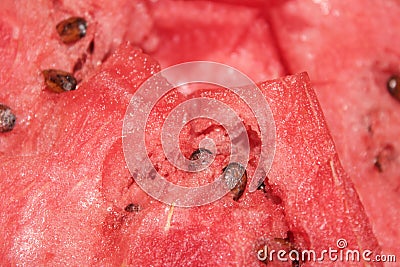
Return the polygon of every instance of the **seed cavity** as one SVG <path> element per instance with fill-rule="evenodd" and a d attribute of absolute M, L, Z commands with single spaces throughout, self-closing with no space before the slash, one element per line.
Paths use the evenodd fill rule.
<path fill-rule="evenodd" d="M 397 155 L 395 147 L 391 144 L 385 144 L 379 152 L 374 159 L 374 165 L 377 170 L 381 173 L 385 171 L 385 170 L 390 164 L 396 160 Z"/>
<path fill-rule="evenodd" d="M 82 69 L 85 63 L 86 63 L 87 57 L 86 53 L 85 53 L 79 58 L 78 59 L 74 65 L 73 69 L 73 73 L 75 73 Z"/>
<path fill-rule="evenodd" d="M 139 212 L 140 210 L 140 206 L 137 204 L 131 203 L 127 205 L 124 210 L 127 212 Z"/>
<path fill-rule="evenodd" d="M 63 92 L 75 90 L 77 85 L 77 81 L 73 75 L 71 73 L 60 70 L 53 69 L 43 70 L 42 72 L 48 89 L 54 92 L 60 93 Z"/>
<path fill-rule="evenodd" d="M 71 17 L 67 19 L 60 22 L 56 25 L 56 29 L 63 43 L 67 44 L 71 44 L 76 42 L 85 36 L 87 31 L 87 23 L 85 19 L 80 17 Z"/>
<path fill-rule="evenodd" d="M 7 105 L 1 104 L 0 105 L 0 133 L 8 132 L 12 130 L 13 130 L 14 127 L 16 122 L 16 117 L 12 111 Z"/>
<path fill-rule="evenodd" d="M 112 53 L 111 49 L 109 49 L 104 55 L 102 59 L 101 60 L 102 64 L 103 63 L 110 57 Z"/>
<path fill-rule="evenodd" d="M 264 182 L 262 182 L 258 188 L 258 190 L 262 191 L 267 199 L 271 200 L 273 204 L 279 205 L 282 204 L 282 200 L 281 197 L 275 194 L 272 187 L 269 183 L 268 181 L 268 177 L 267 177 Z"/>
<path fill-rule="evenodd" d="M 92 39 L 88 46 L 87 51 L 89 54 L 93 54 L 94 53 L 95 45 L 94 39 Z"/>
<path fill-rule="evenodd" d="M 224 179 L 229 188 L 232 188 L 231 191 L 233 194 L 233 200 L 238 201 L 243 194 L 245 190 L 247 182 L 247 173 L 244 167 L 239 163 L 233 162 L 234 163 L 229 163 L 223 170 Z"/>
<path fill-rule="evenodd" d="M 392 97 L 393 97 L 397 100 L 400 101 L 400 76 L 394 75 L 393 75 L 388 79 L 387 84 L 387 88 Z"/>

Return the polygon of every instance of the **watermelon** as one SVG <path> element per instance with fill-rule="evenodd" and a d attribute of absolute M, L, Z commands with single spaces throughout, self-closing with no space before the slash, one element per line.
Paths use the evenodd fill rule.
<path fill-rule="evenodd" d="M 396 237 L 400 234 L 398 224 L 400 220 L 399 201 L 400 178 L 398 168 L 400 160 L 399 154 L 400 148 L 400 123 L 398 114 L 399 104 L 387 91 L 386 84 L 391 75 L 400 73 L 400 56 L 396 49 L 400 44 L 400 37 L 397 30 L 393 25 L 400 25 L 400 20 L 397 15 L 400 10 L 399 1 L 356 1 L 350 6 L 341 1 L 321 1 L 313 3 L 294 1 L 288 2 L 278 8 L 269 10 L 270 22 L 276 33 L 280 44 L 290 72 L 307 70 L 315 86 L 317 95 L 326 116 L 328 125 L 332 132 L 343 165 L 352 178 L 362 201 L 371 220 L 374 230 L 385 252 L 389 254 L 400 255 L 400 245 Z"/>
<path fill-rule="evenodd" d="M 163 68 L 176 64 L 196 60 L 208 60 L 224 63 L 237 68 L 257 82 L 282 76 L 284 72 L 270 27 L 263 19 L 259 10 L 241 6 L 234 6 L 202 1 L 162 1 L 149 7 L 149 11 L 152 21 L 152 27 L 141 46 L 147 54 L 148 53 L 157 59 Z M 207 20 L 204 19 L 204 12 L 207 12 Z"/>
<path fill-rule="evenodd" d="M 352 120 L 342 114 L 343 124 L 335 123 L 336 109 L 341 104 L 330 104 L 333 98 L 328 94 L 340 84 L 343 97 L 351 91 L 345 81 L 357 74 L 349 60 L 337 67 L 334 55 L 324 62 L 325 49 L 317 61 L 307 61 L 306 46 L 296 50 L 289 37 L 304 32 L 294 26 L 301 26 L 289 13 L 297 8 L 296 3 L 275 1 L 243 3 L 226 0 L 239 6 L 201 1 L 115 1 L 111 3 L 67 1 L 30 2 L 22 6 L 9 0 L 0 3 L 0 54 L 6 63 L 0 69 L 0 102 L 12 107 L 17 116 L 17 124 L 14 130 L 0 135 L 1 208 L 2 240 L 0 247 L 0 261 L 7 265 L 134 265 L 261 266 L 265 264 L 257 259 L 257 253 L 265 244 L 275 249 L 321 250 L 336 246 L 338 238 L 345 238 L 350 249 L 369 249 L 379 255 L 380 249 L 352 182 L 342 168 L 320 107 L 307 75 L 303 73 L 258 84 L 272 110 L 277 128 L 277 147 L 272 169 L 265 177 L 264 188 L 253 193 L 246 191 L 236 202 L 230 194 L 208 205 L 194 208 L 182 208 L 160 203 L 146 194 L 134 181 L 135 174 L 128 171 L 122 150 L 121 132 L 124 113 L 131 97 L 144 80 L 158 71 L 163 67 L 190 60 L 214 60 L 234 65 L 258 82 L 309 68 L 331 128 L 347 171 L 352 170 L 356 185 L 373 223 L 373 228 L 386 253 L 396 251 L 396 211 L 373 210 L 376 199 L 385 199 L 388 206 L 399 207 L 394 195 L 375 189 L 376 182 L 390 192 L 398 179 L 394 167 L 392 150 L 398 149 L 393 137 L 382 154 L 382 173 L 376 174 L 366 190 L 360 189 L 355 172 L 360 166 L 367 178 L 371 176 L 363 157 L 346 147 L 354 133 L 341 134 L 347 123 L 360 123 L 358 109 L 354 107 Z M 188 158 L 203 137 L 216 139 L 222 151 L 205 175 L 180 173 L 167 162 L 157 139 L 148 138 L 147 143 L 158 171 L 176 183 L 199 183 L 211 181 L 226 165 L 228 140 L 221 135 L 220 127 L 208 121 L 199 121 L 187 125 L 181 136 L 181 148 Z M 252 115 L 240 100 L 222 90 L 203 86 L 189 94 L 175 90 L 157 107 L 147 130 L 149 136 L 159 136 L 164 116 L 178 104 L 196 96 L 216 98 L 238 109 L 250 137 L 252 154 L 247 171 L 251 180 L 259 148 L 259 131 Z M 41 71 L 50 67 L 72 72 L 79 80 L 77 91 L 55 94 L 47 90 Z M 84 16 L 88 24 L 87 35 L 73 45 L 62 44 L 55 28 L 58 22 L 72 16 Z M 380 127 L 382 118 L 392 123 L 394 111 L 390 108 L 382 113 L 371 112 L 369 119 Z M 299 1 L 300 8 L 321 7 L 310 11 L 313 15 L 325 12 L 321 5 Z M 376 134 L 367 144 L 373 147 L 387 138 L 386 130 Z M 392 74 L 396 68 L 394 62 L 375 78 L 382 83 L 388 68 Z M 375 77 L 362 65 L 357 69 L 366 77 Z M 356 58 L 371 58 L 370 50 L 365 49 Z M 340 49 L 347 50 L 352 41 L 337 44 Z M 332 67 L 325 72 L 318 67 L 320 62 Z M 354 14 L 348 14 L 343 23 L 355 20 Z M 394 223 L 377 218 L 389 214 Z M 339 66 L 348 72 L 336 78 Z M 148 54 L 128 44 L 119 45 L 129 40 Z M 310 41 L 309 48 L 317 51 L 329 45 L 313 47 Z M 393 183 L 377 182 L 382 175 Z M 355 81 L 352 86 L 362 88 L 366 85 Z M 377 195 L 368 199 L 364 196 L 372 191 Z M 375 43 L 386 48 L 386 42 Z M 359 28 L 369 24 L 363 20 Z M 387 97 L 382 104 L 393 101 Z M 319 23 L 311 25 L 318 30 Z M 374 150 L 382 151 L 379 144 Z"/>
<path fill-rule="evenodd" d="M 153 199 L 140 189 L 127 169 L 122 150 L 121 134 L 124 112 L 132 94 L 144 79 L 158 71 L 159 67 L 155 61 L 127 44 L 119 48 L 101 67 L 93 77 L 81 84 L 78 90 L 60 95 L 52 113 L 47 115 L 48 122 L 58 118 L 57 138 L 51 151 L 34 156 L 2 156 L 2 195 L 1 208 L 4 214 L 1 218 L 3 242 L 0 250 L 2 262 L 12 264 L 43 265 L 67 264 L 78 265 L 177 265 L 240 265 L 257 266 L 261 264 L 256 255 L 258 248 L 278 238 L 285 239 L 290 231 L 294 236 L 293 242 L 298 249 L 322 249 L 335 244 L 337 238 L 345 236 L 352 248 L 368 248 L 379 254 L 379 247 L 372 233 L 367 219 L 350 180 L 341 167 L 315 95 L 306 73 L 260 84 L 260 88 L 271 106 L 277 125 L 277 148 L 275 160 L 267 182 L 276 197 L 282 200 L 279 204 L 270 200 L 262 191 L 244 194 L 240 201 L 235 201 L 228 195 L 208 205 L 195 208 L 182 208 L 166 205 Z M 197 93 L 208 93 L 228 103 L 234 100 L 214 90 Z M 176 101 L 166 101 L 175 105 L 188 97 L 177 92 L 168 96 Z M 127 212 L 126 208 L 131 202 L 140 207 L 137 212 Z M 243 112 L 244 123 L 250 125 L 252 120 Z M 159 148 L 159 144 L 149 143 L 150 148 Z M 203 131 L 200 123 L 196 131 Z M 42 132 L 44 140 L 48 133 Z M 156 162 L 164 166 L 167 162 Z M 189 174 L 182 174 L 182 179 Z"/>
<path fill-rule="evenodd" d="M 44 115 L 53 112 L 53 108 L 58 99 L 43 92 L 45 88 L 41 72 L 46 69 L 57 69 L 73 73 L 77 79 L 81 81 L 92 75 L 97 66 L 103 62 L 122 41 L 125 36 L 130 36 L 129 39 L 133 42 L 141 39 L 146 31 L 146 15 L 141 13 L 140 1 L 121 1 L 110 3 L 98 3 L 94 1 L 82 3 L 75 1 L 30 1 L 23 5 L 10 1 L 1 1 L 0 6 L 0 55 L 6 64 L 1 64 L 0 75 L 0 102 L 10 106 L 18 116 L 18 126 L 13 132 L 0 136 L 0 153 L 29 155 L 44 152 L 52 147 L 54 138 L 49 136 L 42 140 L 40 136 L 41 131 L 55 134 L 54 127 L 57 123 L 48 124 Z M 88 28 L 85 37 L 73 45 L 67 45 L 62 42 L 55 27 L 60 21 L 73 16 L 84 16 L 87 21 Z M 137 14 L 137 20 L 143 22 L 138 25 L 127 18 L 128 14 Z M 132 37 L 131 31 L 135 31 L 135 38 Z"/>
<path fill-rule="evenodd" d="M 137 50 L 123 46 L 120 53 L 113 55 L 112 65 L 102 65 L 102 69 L 91 82 L 93 93 L 86 90 L 77 90 L 75 95 L 56 95 L 61 96 L 53 107 L 54 112 L 44 114 L 49 122 L 58 122 L 62 127 L 57 128 L 56 135 L 51 132 L 41 131 L 39 138 L 48 139 L 55 138 L 54 142 L 59 148 L 37 156 L 27 155 L 16 157 L 6 157 L 2 162 L 2 195 L 12 207 L 8 217 L 2 216 L 2 221 L 5 225 L 1 251 L 1 262 L 15 264 L 27 263 L 40 265 L 53 263 L 79 265 L 92 261 L 94 252 L 98 253 L 102 238 L 102 224 L 107 213 L 99 186 L 101 182 L 101 171 L 104 158 L 113 143 L 117 141 L 121 131 L 120 125 L 121 119 L 118 115 L 122 115 L 125 109 L 123 103 L 129 101 L 129 91 L 121 88 L 132 89 L 147 77 L 158 70 L 158 65 L 150 58 L 143 55 Z M 109 139 L 108 143 L 94 139 L 93 132 L 86 127 L 87 123 L 105 130 L 101 135 Z M 64 153 L 68 147 L 81 147 L 81 155 L 77 157 L 76 152 Z M 134 69 L 136 74 L 129 79 L 113 78 L 124 74 L 129 75 Z M 14 184 L 16 175 L 9 172 L 13 170 L 18 172 L 21 183 Z M 70 139 L 62 133 L 66 133 L 81 137 Z M 57 150 L 63 151 L 64 160 L 57 156 Z M 104 93 L 90 98 L 98 89 Z M 47 97 L 54 97 L 52 92 L 44 91 Z M 83 148 L 82 144 L 86 144 L 89 151 Z M 11 189 L 6 193 L 6 188 Z M 84 159 L 91 161 L 86 163 Z"/>
<path fill-rule="evenodd" d="M 273 53 L 260 62 L 267 62 L 275 69 L 280 69 L 280 75 L 308 70 L 311 76 L 345 168 L 349 172 L 364 203 L 373 222 L 374 230 L 387 253 L 399 255 L 398 240 L 392 236 L 399 236 L 397 224 L 399 220 L 399 206 L 398 192 L 400 179 L 397 169 L 399 159 L 398 152 L 398 136 L 400 132 L 397 113 L 398 103 L 387 93 L 386 83 L 391 75 L 400 73 L 398 65 L 399 57 L 394 48 L 400 41 L 394 25 L 398 25 L 398 2 L 390 1 L 383 3 L 376 1 L 356 3 L 351 8 L 339 1 L 266 1 L 262 3 L 258 1 L 234 1 L 223 0 L 214 2 L 226 2 L 235 5 L 185 2 L 171 3 L 167 2 L 157 6 L 173 5 L 173 8 L 164 8 L 162 14 L 168 19 L 168 23 L 159 15 L 153 15 L 157 38 L 164 40 L 162 47 L 149 52 L 161 61 L 164 67 L 187 60 L 210 59 L 225 62 L 237 67 L 256 80 L 275 77 L 273 72 L 271 77 L 262 75 L 268 72 L 252 65 L 269 53 Z M 262 35 L 269 39 L 261 41 L 254 32 L 250 36 L 251 49 L 246 50 L 247 53 L 257 52 L 256 60 L 245 58 L 244 64 L 236 60 L 232 62 L 230 54 L 225 52 L 221 58 L 217 55 L 229 47 L 229 41 L 232 36 L 220 38 L 225 41 L 225 46 L 220 48 L 209 31 L 205 30 L 201 35 L 181 27 L 180 25 L 190 25 L 198 31 L 212 19 L 204 21 L 202 10 L 210 6 L 223 8 L 225 13 L 225 9 L 235 8 L 252 12 L 255 18 L 251 24 L 251 32 L 261 24 L 269 30 Z M 232 14 L 225 25 L 229 25 L 241 16 Z M 218 36 L 234 28 L 231 26 Z M 190 15 L 186 15 L 188 9 L 192 10 Z M 177 55 L 173 52 L 177 50 L 182 51 Z M 171 21 L 168 11 L 174 17 Z M 261 43 L 265 49 L 258 47 Z M 211 25 L 219 25 L 216 21 Z M 199 49 L 191 49 L 199 45 Z M 212 26 L 213 30 L 219 28 Z"/>

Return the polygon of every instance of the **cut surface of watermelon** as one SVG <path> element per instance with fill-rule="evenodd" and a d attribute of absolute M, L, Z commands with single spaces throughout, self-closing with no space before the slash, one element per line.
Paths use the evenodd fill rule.
<path fill-rule="evenodd" d="M 144 50 L 158 60 L 163 68 L 188 61 L 207 60 L 224 63 L 236 68 L 243 72 L 255 81 L 260 81 L 279 77 L 284 74 L 284 70 L 280 62 L 270 30 L 270 26 L 265 22 L 259 10 L 242 6 L 235 6 L 203 1 L 162 1 L 149 6 L 149 12 L 152 22 L 152 27 L 144 41 L 140 43 Z M 207 19 L 203 18 L 207 13 Z"/>
<path fill-rule="evenodd" d="M 258 265 L 255 252 L 264 244 L 283 248 L 274 239 L 288 239 L 293 232 L 292 240 L 297 249 L 334 247 L 337 238 L 346 238 L 351 248 L 370 249 L 378 254 L 379 248 L 351 182 L 340 166 L 342 164 L 352 177 L 384 253 L 398 255 L 399 218 L 398 133 L 397 103 L 386 92 L 385 83 L 389 76 L 400 71 L 398 67 L 399 55 L 394 48 L 399 46 L 399 36 L 394 25 L 398 25 L 399 2 L 357 1 L 349 7 L 338 1 L 250 1 L 222 0 L 217 3 L 206 1 L 115 1 L 111 3 L 93 1 L 79 2 L 73 0 L 41 1 L 22 4 L 4 0 L 0 4 L 0 55 L 4 63 L 0 67 L 0 103 L 7 103 L 18 116 L 15 130 L 0 135 L 0 168 L 2 200 L 0 261 L 12 264 L 104 265 L 108 264 L 177 265 Z M 338 159 L 315 96 L 304 73 L 259 85 L 272 106 L 277 124 L 280 150 L 266 181 L 266 192 L 245 193 L 236 203 L 229 194 L 218 202 L 191 210 L 163 205 L 146 195 L 135 183 L 125 164 L 122 152 L 121 129 L 123 114 L 132 94 L 144 79 L 160 69 L 154 60 L 129 46 L 118 46 L 127 40 L 137 45 L 165 66 L 189 60 L 214 60 L 235 66 L 257 81 L 308 70 L 339 152 L 341 164 Z M 225 154 L 221 154 L 206 176 L 182 177 L 166 164 L 159 143 L 149 142 L 154 154 L 152 159 L 161 173 L 177 183 L 188 181 L 193 185 L 210 180 L 227 164 Z M 189 157 L 203 136 L 218 140 L 221 149 L 226 148 L 227 140 L 217 127 L 205 121 L 188 125 L 181 137 L 182 150 Z M 75 93 L 55 95 L 45 90 L 41 71 L 48 68 L 58 68 L 75 73 L 81 83 Z M 71 16 L 84 16 L 88 21 L 88 34 L 73 46 L 65 46 L 58 38 L 55 26 L 58 22 Z M 195 96 L 212 96 L 231 104 L 238 99 L 205 88 L 191 95 L 174 94 L 170 96 L 176 104 Z M 238 108 L 254 144 L 253 156 L 257 155 L 258 132 L 247 109 L 240 104 Z M 160 107 L 161 115 L 174 105 Z M 162 124 L 161 118 L 154 117 L 155 126 Z M 150 127 L 155 137 L 160 128 Z M 249 175 L 253 165 L 249 162 Z"/>
<path fill-rule="evenodd" d="M 288 232 L 293 234 L 292 243 L 298 250 L 311 249 L 321 250 L 334 245 L 338 238 L 346 238 L 350 248 L 369 249 L 379 254 L 379 247 L 370 229 L 368 221 L 350 180 L 341 167 L 315 95 L 306 73 L 260 84 L 260 88 L 271 107 L 276 121 L 278 143 L 274 164 L 266 182 L 274 196 L 282 201 L 272 201 L 264 192 L 245 193 L 239 201 L 234 201 L 230 195 L 208 205 L 189 209 L 165 205 L 146 195 L 134 182 L 123 158 L 121 135 L 124 112 L 132 94 L 144 79 L 160 69 L 155 61 L 128 45 L 119 48 L 92 78 L 81 84 L 78 90 L 61 95 L 54 107 L 60 124 L 55 126 L 56 138 L 51 152 L 32 156 L 2 157 L 1 175 L 2 179 L 1 223 L 5 226 L 1 232 L 4 241 L 0 249 L 2 262 L 16 264 L 122 265 L 141 265 L 254 266 L 265 265 L 257 259 L 257 252 L 264 244 L 289 249 L 275 240 L 287 239 Z M 201 92 L 230 103 L 233 99 L 210 89 Z M 129 212 L 124 209 L 133 202 L 139 211 Z M 251 125 L 251 120 L 243 110 L 244 125 Z M 174 101 L 185 101 L 187 96 L 179 95 Z M 204 124 L 199 124 L 196 131 L 203 132 Z M 152 147 L 156 149 L 158 144 L 153 142 Z M 161 167 L 167 163 L 161 159 Z M 257 130 L 252 138 L 257 139 Z M 225 166 L 216 166 L 219 171 Z"/>
<path fill-rule="evenodd" d="M 102 191 L 100 189 L 104 159 L 112 146 L 120 137 L 123 114 L 131 94 L 142 81 L 159 70 L 157 63 L 137 50 L 129 46 L 123 46 L 112 57 L 109 64 L 104 64 L 90 83 L 81 87 L 90 89 L 77 90 L 72 94 L 62 94 L 54 105 L 52 113 L 45 113 L 46 121 L 51 122 L 56 131 L 40 131 L 41 138 L 53 141 L 53 150 L 34 156 L 5 157 L 2 161 L 1 170 L 2 184 L 1 188 L 4 207 L 10 205 L 9 216 L 0 216 L 4 227 L 1 249 L 1 261 L 13 264 L 59 264 L 86 265 L 91 262 L 95 262 L 94 256 L 100 252 L 103 239 L 102 233 L 107 212 Z M 114 167 L 124 169 L 124 164 Z M 43 92 L 51 96 L 52 92 Z"/>
<path fill-rule="evenodd" d="M 398 224 L 400 220 L 400 177 L 398 169 L 400 161 L 400 123 L 398 114 L 399 104 L 387 91 L 386 83 L 391 75 L 400 73 L 399 63 L 400 53 L 396 50 L 400 45 L 400 37 L 395 26 L 400 24 L 400 18 L 396 15 L 400 10 L 399 1 L 381 1 L 356 1 L 350 6 L 340 1 L 331 0 L 311 3 L 306 1 L 289 1 L 275 9 L 269 10 L 270 22 L 276 34 L 283 53 L 282 57 L 286 58 L 290 72 L 297 72 L 307 69 L 315 86 L 317 95 L 325 114 L 339 153 L 343 165 L 352 178 L 373 225 L 374 230 L 386 254 L 400 255 L 399 242 L 396 237 L 400 235 Z"/>
<path fill-rule="evenodd" d="M 0 53 L 3 63 L 0 69 L 0 103 L 6 103 L 13 109 L 17 116 L 17 127 L 11 132 L 0 136 L 0 153 L 19 155 L 29 155 L 48 151 L 53 145 L 53 139 L 41 139 L 41 132 L 54 133 L 54 126 L 59 122 L 47 123 L 48 115 L 53 113 L 59 97 L 47 93 L 43 80 L 42 71 L 46 69 L 57 69 L 73 73 L 79 82 L 86 79 L 93 74 L 95 70 L 113 51 L 128 34 L 131 42 L 139 42 L 147 30 L 145 24 L 149 21 L 142 9 L 142 1 L 126 1 L 122 0 L 111 3 L 92 1 L 86 1 L 82 3 L 78 1 L 30 1 L 25 4 L 20 4 L 13 1 L 1 1 L 0 6 Z M 83 16 L 87 21 L 88 28 L 85 37 L 73 45 L 66 45 L 61 41 L 55 26 L 61 21 L 72 16 Z M 133 14 L 136 18 L 135 24 L 128 18 Z M 135 35 L 130 36 L 129 31 L 134 31 Z"/>

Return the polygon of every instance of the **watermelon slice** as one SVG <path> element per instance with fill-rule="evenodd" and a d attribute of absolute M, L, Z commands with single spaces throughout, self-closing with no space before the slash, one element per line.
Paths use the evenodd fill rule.
<path fill-rule="evenodd" d="M 0 260 L 6 264 L 37 265 L 104 265 L 167 266 L 176 265 L 217 266 L 264 266 L 257 258 L 258 249 L 266 244 L 288 250 L 288 245 L 276 240 L 286 240 L 299 250 L 310 249 L 320 250 L 335 247 L 337 238 L 346 238 L 350 248 L 369 249 L 376 253 L 380 251 L 365 214 L 350 180 L 341 167 L 315 95 L 305 73 L 263 83 L 259 86 L 271 107 L 277 126 L 277 144 L 275 161 L 265 183 L 268 190 L 244 194 L 237 202 L 229 195 L 208 205 L 194 208 L 180 208 L 160 203 L 144 193 L 133 180 L 124 160 L 121 141 L 122 119 L 130 98 L 142 81 L 160 69 L 155 61 L 128 45 L 123 45 L 104 63 L 94 76 L 81 84 L 79 90 L 51 97 L 58 100 L 52 104 L 54 112 L 45 114 L 47 121 L 58 121 L 52 133 L 41 132 L 41 139 L 54 138 L 52 151 L 32 156 L 1 156 L 1 206 L 2 240 L 0 248 Z M 215 90 L 197 90 L 195 94 L 208 94 L 231 104 L 234 98 Z M 178 103 L 190 97 L 177 92 L 169 97 Z M 243 123 L 249 127 L 252 123 L 251 115 L 243 111 Z M 254 128 L 252 139 L 256 150 L 259 131 Z M 208 134 L 201 129 L 205 124 L 198 124 L 196 130 Z M 217 173 L 225 166 L 217 166 Z M 156 148 L 160 145 L 153 142 L 152 147 Z M 162 168 L 168 162 L 160 161 Z M 52 92 L 42 92 L 50 96 Z"/>
<path fill-rule="evenodd" d="M 399 104 L 387 91 L 386 84 L 391 75 L 400 73 L 400 54 L 396 50 L 400 45 L 400 37 L 395 26 L 400 24 L 400 6 L 398 1 L 356 1 L 350 6 L 341 1 L 289 1 L 274 9 L 269 9 L 269 16 L 272 27 L 276 33 L 280 47 L 290 72 L 307 70 L 311 77 L 339 152 L 342 163 L 353 180 L 372 223 L 381 245 L 386 253 L 400 255 L 399 241 L 396 237 L 400 235 L 398 224 L 400 220 L 400 201 L 399 197 L 400 179 L 398 168 L 400 160 L 400 139 L 400 122 L 398 114 Z"/>

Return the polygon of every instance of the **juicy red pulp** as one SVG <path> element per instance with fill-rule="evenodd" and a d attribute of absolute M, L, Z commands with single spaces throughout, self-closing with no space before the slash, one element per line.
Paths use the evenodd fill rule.
<path fill-rule="evenodd" d="M 396 64 L 398 56 L 389 45 L 396 47 L 399 35 L 390 27 L 386 35 L 379 30 L 382 25 L 396 25 L 398 4 L 394 2 L 371 2 L 372 8 L 365 8 L 364 3 L 348 6 L 336 1 L 320 2 L 252 2 L 253 8 L 200 1 L 162 1 L 156 2 L 122 0 L 108 3 L 63 1 L 45 1 L 18 5 L 11 1 L 2 2 L 0 12 L 0 54 L 5 63 L 0 68 L 0 100 L 10 105 L 19 119 L 13 131 L 0 136 L 1 166 L 1 224 L 0 261 L 11 264 L 42 265 L 209 265 L 234 266 L 265 265 L 257 260 L 257 251 L 266 244 L 274 248 L 323 249 L 334 246 L 338 238 L 346 238 L 350 248 L 371 249 L 376 255 L 380 250 L 362 206 L 349 178 L 342 169 L 316 97 L 305 73 L 259 84 L 271 107 L 277 124 L 277 151 L 273 167 L 266 180 L 264 189 L 251 194 L 246 191 L 237 202 L 229 195 L 209 205 L 188 210 L 160 204 L 142 191 L 134 181 L 134 173 L 128 172 L 122 151 L 121 130 L 125 110 L 133 93 L 146 78 L 160 69 L 155 57 L 163 67 L 189 60 L 214 60 L 233 65 L 259 81 L 308 69 L 311 74 L 344 163 L 355 178 L 375 230 L 386 250 L 396 251 L 398 230 L 396 225 L 398 178 L 396 170 L 398 143 L 396 103 L 384 88 L 389 73 L 399 73 Z M 55 68 L 75 73 L 80 84 L 77 91 L 57 95 L 45 90 L 41 70 Z M 61 42 L 55 27 L 61 20 L 76 15 L 85 16 L 87 27 L 86 36 L 71 46 Z M 221 140 L 220 147 L 226 146 L 226 140 L 217 133 L 218 126 L 200 123 L 187 128 L 194 143 L 182 141 L 182 148 L 188 156 L 198 147 L 194 144 L 204 135 Z M 180 179 L 164 160 L 159 142 L 149 142 L 153 162 L 174 181 Z M 238 106 L 252 142 L 259 140 L 259 132 L 243 106 Z M 162 120 L 156 117 L 148 135 L 158 137 Z M 223 154 L 211 170 L 220 173 L 227 163 Z M 142 47 L 151 57 L 128 45 L 118 46 L 127 40 Z M 211 96 L 236 104 L 236 99 L 211 92 Z M 254 144 L 249 177 L 255 165 L 258 145 Z M 374 158 L 378 158 L 383 172 L 376 171 Z M 177 95 L 176 102 L 188 99 Z M 354 42 L 363 46 L 354 48 Z M 355 20 L 357 27 L 350 27 Z"/>

